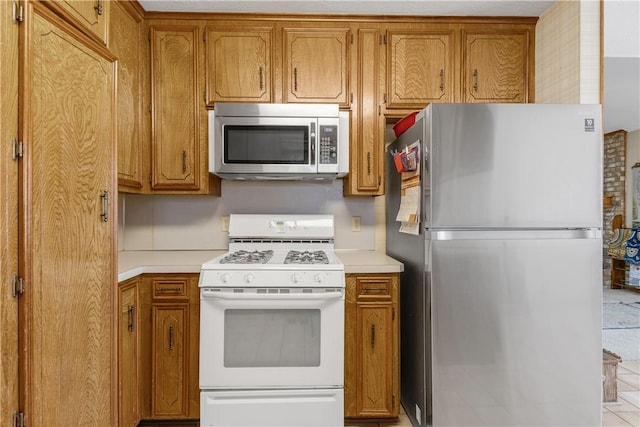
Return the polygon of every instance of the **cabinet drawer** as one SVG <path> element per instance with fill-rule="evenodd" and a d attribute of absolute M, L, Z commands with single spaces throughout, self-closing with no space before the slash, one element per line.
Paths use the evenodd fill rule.
<path fill-rule="evenodd" d="M 169 299 L 173 300 L 180 299 L 188 300 L 188 278 L 165 279 L 156 279 L 152 280 L 153 299 Z"/>
<path fill-rule="evenodd" d="M 387 277 L 365 277 L 361 278 L 357 278 L 356 285 L 356 294 L 358 299 L 375 299 L 379 298 L 383 299 L 387 299 L 391 298 L 391 283 Z"/>

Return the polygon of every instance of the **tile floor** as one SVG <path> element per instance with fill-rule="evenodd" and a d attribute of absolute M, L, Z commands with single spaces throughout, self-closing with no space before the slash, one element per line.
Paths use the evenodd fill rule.
<path fill-rule="evenodd" d="M 617 384 L 618 390 L 618 398 L 617 402 L 603 403 L 603 412 L 602 427 L 619 427 L 640 426 L 640 361 L 622 361 L 618 366 Z"/>
<path fill-rule="evenodd" d="M 345 427 L 412 427 L 411 422 L 401 406 L 400 409 L 399 419 L 394 422 L 385 421 L 377 422 L 355 422 L 345 421 Z"/>

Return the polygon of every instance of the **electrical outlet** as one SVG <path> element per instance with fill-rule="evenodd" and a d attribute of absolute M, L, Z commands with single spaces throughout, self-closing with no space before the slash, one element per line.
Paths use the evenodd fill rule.
<path fill-rule="evenodd" d="M 226 232 L 230 231 L 229 230 L 229 216 L 223 216 L 220 221 L 221 231 Z"/>
<path fill-rule="evenodd" d="M 352 230 L 353 232 L 357 232 L 361 231 L 361 217 L 359 216 L 353 216 L 352 219 Z"/>

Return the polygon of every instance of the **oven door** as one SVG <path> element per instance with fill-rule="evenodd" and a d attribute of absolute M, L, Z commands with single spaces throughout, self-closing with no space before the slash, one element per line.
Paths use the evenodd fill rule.
<path fill-rule="evenodd" d="M 201 288 L 200 366 L 200 389 L 265 388 L 341 387 L 343 383 L 344 289 L 277 289 L 239 289 Z"/>

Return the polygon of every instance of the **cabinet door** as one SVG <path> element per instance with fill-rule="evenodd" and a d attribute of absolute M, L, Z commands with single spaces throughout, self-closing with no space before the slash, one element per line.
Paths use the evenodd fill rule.
<path fill-rule="evenodd" d="M 88 34 L 104 43 L 107 41 L 109 9 L 112 2 L 105 0 L 54 0 L 47 4 L 55 9 L 63 9 L 79 27 L 86 30 Z"/>
<path fill-rule="evenodd" d="M 377 303 L 357 302 L 357 346 L 360 352 L 360 366 L 357 378 L 358 389 L 357 410 L 359 416 L 374 417 L 387 417 L 392 415 L 394 405 L 392 387 L 393 382 L 392 375 L 393 371 L 392 358 L 393 332 L 392 305 L 390 301 L 385 303 Z"/>
<path fill-rule="evenodd" d="M 111 9 L 109 40 L 109 48 L 118 58 L 118 130 L 117 134 L 118 148 L 118 185 L 123 186 L 142 189 L 143 165 L 143 142 L 141 122 L 141 82 L 141 37 L 142 18 L 125 2 L 112 2 Z"/>
<path fill-rule="evenodd" d="M 179 190 L 198 190 L 200 185 L 200 115 L 197 101 L 202 98 L 198 81 L 198 54 L 199 30 L 197 26 L 151 26 L 152 143 L 152 189 Z"/>
<path fill-rule="evenodd" d="M 136 427 L 139 421 L 137 396 L 138 390 L 138 373 L 137 369 L 138 355 L 137 335 L 138 331 L 137 317 L 139 312 L 138 295 L 138 279 L 132 279 L 119 285 L 118 302 L 118 339 L 119 345 L 118 349 L 119 405 L 119 425 L 125 427 Z"/>
<path fill-rule="evenodd" d="M 356 89 L 355 100 L 352 110 L 350 154 L 350 173 L 344 181 L 344 194 L 349 195 L 381 195 L 384 189 L 383 176 L 383 160 L 384 151 L 381 130 L 384 126 L 380 112 L 379 98 L 381 51 L 379 44 L 380 30 L 374 28 L 370 29 L 361 29 L 357 30 L 356 45 L 357 51 L 353 75 Z"/>
<path fill-rule="evenodd" d="M 328 28 L 302 29 L 284 28 L 284 102 L 291 103 L 336 103 L 343 107 L 348 107 L 350 103 L 350 98 L 348 77 L 349 57 L 349 28 L 334 29 Z"/>
<path fill-rule="evenodd" d="M 153 351 L 152 382 L 153 386 L 152 405 L 152 416 L 158 418 L 187 417 L 188 397 L 187 383 L 188 373 L 188 333 L 189 305 L 185 303 L 177 303 L 175 304 L 155 304 L 152 308 L 153 340 Z"/>
<path fill-rule="evenodd" d="M 30 425 L 115 425 L 117 412 L 116 375 L 113 321 L 116 292 L 116 236 L 115 116 L 116 71 L 115 58 L 101 45 L 83 37 L 38 2 L 26 2 L 26 44 L 23 49 L 21 125 L 23 136 L 28 145 L 20 165 L 21 183 L 21 264 L 28 291 L 19 299 L 21 334 L 21 406 Z"/>
<path fill-rule="evenodd" d="M 528 30 L 500 31 L 488 31 L 483 32 L 463 31 L 463 89 L 465 102 L 510 102 L 517 103 L 528 102 L 529 66 L 528 56 L 529 34 Z"/>
<path fill-rule="evenodd" d="M 271 102 L 271 65 L 273 28 L 252 28 L 240 27 L 238 28 L 207 28 L 206 39 L 206 59 L 207 105 L 212 107 L 214 102 L 220 101 L 231 102 Z"/>
<path fill-rule="evenodd" d="M 401 32 L 389 31 L 387 35 L 388 62 L 387 75 L 387 108 L 423 108 L 428 104 L 434 102 L 453 102 L 454 86 L 454 63 L 453 30 L 445 31 L 405 31 Z"/>
<path fill-rule="evenodd" d="M 398 295 L 398 274 L 349 274 L 346 281 L 345 316 L 345 418 L 392 418 L 397 417 L 399 409 L 398 323 L 396 318 Z"/>

